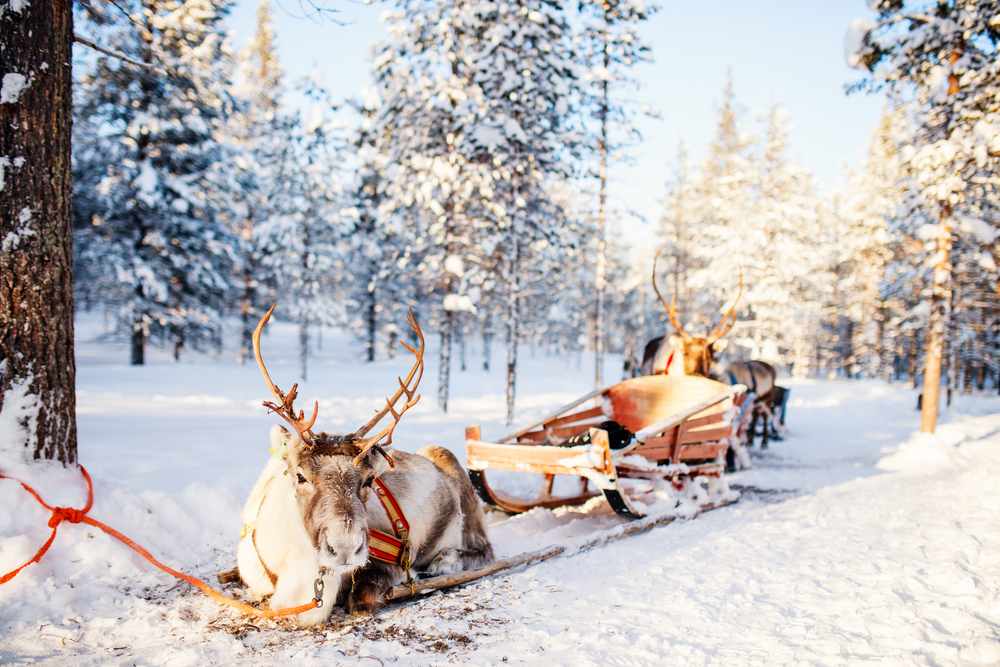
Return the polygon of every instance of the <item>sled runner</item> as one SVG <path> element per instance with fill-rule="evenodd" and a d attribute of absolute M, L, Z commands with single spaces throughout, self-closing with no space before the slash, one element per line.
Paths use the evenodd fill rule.
<path fill-rule="evenodd" d="M 688 490 L 692 496 L 711 503 L 728 494 L 728 487 L 720 477 L 727 467 L 727 451 L 740 452 L 745 444 L 753 396 L 744 385 L 728 386 L 703 377 L 658 375 L 633 378 L 588 394 L 534 424 L 505 435 L 496 442 L 482 442 L 480 426 L 466 428 L 468 473 L 481 498 L 489 505 L 517 514 L 538 507 L 550 508 L 580 504 L 602 493 L 616 513 L 630 520 L 643 517 L 619 482 L 624 478 L 669 480 L 678 491 Z M 487 484 L 486 470 L 502 470 L 540 473 L 545 476 L 545 489 L 533 500 L 518 499 Z M 579 492 L 569 496 L 552 496 L 555 475 L 580 477 Z M 580 409 L 583 404 L 596 398 L 599 406 Z M 708 483 L 708 496 L 699 491 L 702 480 Z"/>

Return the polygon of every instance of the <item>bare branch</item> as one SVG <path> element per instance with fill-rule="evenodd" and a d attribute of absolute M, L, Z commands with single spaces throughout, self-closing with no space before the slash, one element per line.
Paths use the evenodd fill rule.
<path fill-rule="evenodd" d="M 146 63 L 134 60 L 123 54 L 103 47 L 86 38 L 74 33 L 74 41 L 89 47 L 99 52 L 117 59 L 129 64 L 151 72 L 168 79 L 169 75 L 164 71 L 156 68 Z"/>

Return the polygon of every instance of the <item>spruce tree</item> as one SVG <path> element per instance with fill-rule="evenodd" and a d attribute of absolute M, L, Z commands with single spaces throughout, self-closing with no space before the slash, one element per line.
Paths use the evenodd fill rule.
<path fill-rule="evenodd" d="M 221 319 L 241 256 L 239 239 L 224 222 L 230 200 L 224 184 L 213 180 L 213 166 L 227 157 L 226 147 L 217 140 L 231 106 L 226 90 L 229 78 L 228 47 L 222 22 L 231 4 L 224 0 L 146 0 L 129 5 L 131 21 L 105 35 L 112 47 L 133 59 L 166 70 L 166 76 L 99 56 L 92 71 L 80 78 L 75 115 L 90 126 L 79 133 L 77 170 L 88 174 L 78 180 L 80 189 L 96 186 L 96 192 L 81 193 L 80 203 L 89 207 L 76 209 L 76 260 L 91 281 L 89 292 L 110 309 L 118 333 L 132 338 L 132 364 L 142 364 L 147 340 L 173 343 L 175 359 L 185 345 L 199 348 L 220 341 Z"/>
<path fill-rule="evenodd" d="M 915 227 L 934 222 L 936 231 L 926 347 L 921 431 L 934 433 L 937 421 L 943 355 L 949 327 L 949 310 L 953 300 L 953 246 L 956 236 L 972 233 L 962 229 L 959 216 L 973 216 L 979 193 L 975 180 L 996 178 L 1000 157 L 994 128 L 1000 117 L 995 101 L 1000 68 L 997 56 L 1000 37 L 995 25 L 996 3 L 991 0 L 940 1 L 935 3 L 876 0 L 869 6 L 878 13 L 877 24 L 862 18 L 853 22 L 844 44 L 848 64 L 873 73 L 855 88 L 875 89 L 885 85 L 896 98 L 913 97 L 915 131 L 902 153 L 916 175 L 909 218 Z"/>

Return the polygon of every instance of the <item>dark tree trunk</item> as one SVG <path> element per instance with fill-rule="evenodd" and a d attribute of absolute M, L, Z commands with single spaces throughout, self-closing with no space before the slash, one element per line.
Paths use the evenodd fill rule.
<path fill-rule="evenodd" d="M 144 324 L 138 317 L 133 323 L 133 328 L 131 344 L 131 365 L 144 365 L 144 351 L 146 339 Z"/>
<path fill-rule="evenodd" d="M 371 289 L 369 293 L 370 300 L 367 308 L 366 319 L 367 339 L 366 343 L 367 351 L 367 360 L 373 363 L 376 359 L 376 354 L 377 312 L 377 293 L 375 289 Z"/>
<path fill-rule="evenodd" d="M 67 464 L 77 461 L 72 273 L 73 269 L 71 218 L 71 72 L 73 33 L 71 0 L 24 3 L 18 10 L 7 4 L 2 20 L 4 35 L 0 56 L 0 72 L 6 97 L 0 104 L 0 167 L 4 175 L 0 182 L 0 396 L 0 411 L 11 410 L 18 429 L 15 442 L 0 443 L 3 448 L 23 446 L 25 459 L 57 460 Z M 21 82 L 25 86 L 10 98 Z"/>
<path fill-rule="evenodd" d="M 244 292 L 241 307 L 241 318 L 242 322 L 241 341 L 241 345 L 238 357 L 238 363 L 242 365 L 252 353 L 252 338 L 255 325 L 253 321 L 253 294 L 254 290 L 252 285 L 251 271 L 248 269 L 243 271 Z M 253 260 L 247 259 L 248 264 Z"/>

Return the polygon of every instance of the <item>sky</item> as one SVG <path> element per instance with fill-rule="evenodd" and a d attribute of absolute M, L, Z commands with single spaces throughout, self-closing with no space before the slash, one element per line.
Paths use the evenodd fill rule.
<path fill-rule="evenodd" d="M 713 135 L 727 74 L 731 70 L 737 99 L 745 110 L 743 121 L 751 132 L 760 133 L 757 117 L 776 98 L 791 115 L 792 130 L 790 137 L 792 155 L 812 171 L 824 189 L 836 188 L 845 182 L 842 163 L 856 164 L 868 145 L 885 100 L 880 95 L 844 94 L 844 86 L 861 77 L 844 63 L 843 40 L 852 19 L 871 15 L 864 0 L 701 0 L 697 2 L 662 1 L 660 8 L 641 28 L 641 34 L 651 46 L 654 63 L 637 65 L 634 72 L 643 87 L 633 96 L 660 112 L 660 119 L 641 119 L 642 142 L 630 152 L 635 164 L 611 167 L 610 200 L 620 211 L 632 210 L 646 221 L 629 216 L 622 220 L 622 239 L 641 246 L 650 239 L 662 210 L 661 202 L 676 159 L 678 138 L 684 136 L 691 158 L 699 160 Z M 272 0 L 279 55 L 289 82 L 318 68 L 334 98 L 358 97 L 371 82 L 369 70 L 373 45 L 386 34 L 379 16 L 393 5 L 385 1 L 366 4 L 341 0 Z M 254 31 L 258 0 L 238 0 L 230 20 L 235 46 L 243 46 Z M 338 12 L 323 20 L 305 18 L 302 5 L 319 4 Z"/>

